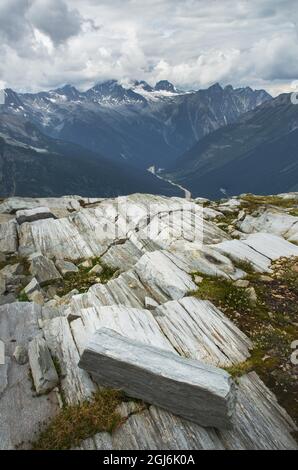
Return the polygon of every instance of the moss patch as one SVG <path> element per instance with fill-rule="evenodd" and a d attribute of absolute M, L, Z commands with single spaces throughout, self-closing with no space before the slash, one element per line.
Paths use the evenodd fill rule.
<path fill-rule="evenodd" d="M 17 298 L 18 301 L 21 302 L 30 302 L 30 299 L 29 299 L 27 294 L 26 293 L 22 291 L 23 292 L 20 292 Z"/>
<path fill-rule="evenodd" d="M 81 293 L 87 292 L 91 286 L 98 282 L 97 279 L 100 279 L 100 283 L 106 284 L 114 275 L 117 270 L 111 267 L 106 265 L 98 258 L 94 258 L 90 261 L 92 262 L 92 266 L 87 268 L 79 265 L 79 271 L 75 273 L 70 273 L 65 276 L 62 281 L 56 282 L 57 290 L 57 294 L 61 297 L 76 289 Z M 93 267 L 97 265 L 98 263 L 102 268 L 101 274 L 90 273 Z"/>
<path fill-rule="evenodd" d="M 121 423 L 122 419 L 120 415 L 116 413 L 116 408 L 121 402 L 123 397 L 121 393 L 117 391 L 108 389 L 104 389 L 96 392 L 92 398 L 76 405 L 66 406 L 60 412 L 41 433 L 36 441 L 32 445 L 33 450 L 65 450 L 79 446 L 82 441 L 93 436 L 99 432 L 111 432 Z"/>
<path fill-rule="evenodd" d="M 249 209 L 249 211 L 253 211 L 257 209 L 261 206 L 273 206 L 286 209 L 291 208 L 298 207 L 298 201 L 294 198 L 286 199 L 276 196 L 260 196 L 249 194 L 241 197 L 242 208 Z"/>
<path fill-rule="evenodd" d="M 202 282 L 199 285 L 198 290 L 191 292 L 188 294 L 196 296 L 201 299 L 205 300 L 209 300 L 212 302 L 224 311 L 228 310 L 231 311 L 238 311 L 246 308 L 249 303 L 249 298 L 245 290 L 241 288 L 236 287 L 233 283 L 228 280 L 211 277 L 207 277 L 199 273 L 200 276 L 204 277 Z"/>
<path fill-rule="evenodd" d="M 273 264 L 273 272 L 270 276 L 271 282 L 263 281 L 260 274 L 250 271 L 246 277 L 250 282 L 250 287 L 254 287 L 258 298 L 257 304 L 252 307 L 247 300 L 245 290 L 237 287 L 230 281 L 224 279 L 204 277 L 203 282 L 198 285 L 198 289 L 191 294 L 199 298 L 209 300 L 224 312 L 239 328 L 251 338 L 253 345 L 251 356 L 247 361 L 227 369 L 234 376 L 238 376 L 253 370 L 257 372 L 264 382 L 276 395 L 280 403 L 298 425 L 298 394 L 297 383 L 298 367 L 292 364 L 290 360 L 291 352 L 291 342 L 298 339 L 298 258 L 291 259 L 281 259 Z"/>

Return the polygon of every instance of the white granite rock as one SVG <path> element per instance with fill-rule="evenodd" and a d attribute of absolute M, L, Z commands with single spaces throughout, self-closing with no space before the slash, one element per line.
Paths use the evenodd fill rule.
<path fill-rule="evenodd" d="M 245 361 L 250 355 L 249 350 L 252 346 L 251 341 L 226 317 L 212 304 L 208 301 L 200 300 L 194 297 L 186 297 L 178 301 L 170 301 L 158 307 L 154 312 L 154 316 L 160 327 L 163 332 L 175 349 L 183 356 L 197 359 L 212 365 L 225 367 Z"/>
<path fill-rule="evenodd" d="M 241 240 L 246 244 L 264 256 L 268 257 L 271 260 L 275 260 L 281 257 L 285 257 L 298 256 L 298 246 L 291 243 L 278 236 L 272 234 L 262 233 L 257 233 L 249 235 L 246 239 Z"/>
<path fill-rule="evenodd" d="M 245 233 L 264 232 L 281 236 L 288 238 L 287 234 L 298 222 L 298 217 L 295 217 L 286 213 L 281 210 L 272 208 L 272 209 L 265 210 L 257 216 L 247 215 L 243 221 L 239 225 L 240 230 Z M 293 234 L 298 232 L 298 224 L 295 231 L 291 233 Z"/>
<path fill-rule="evenodd" d="M 159 325 L 151 312 L 144 309 L 130 308 L 120 305 L 114 306 L 94 307 L 82 309 L 80 318 L 76 319 L 71 322 L 71 330 L 80 354 L 82 353 L 90 337 L 100 328 L 108 328 L 115 331 L 123 336 L 151 345 L 174 352 L 174 348 L 164 335 Z"/>
<path fill-rule="evenodd" d="M 252 248 L 243 241 L 237 240 L 231 240 L 229 241 L 225 241 L 215 245 L 212 245 L 214 249 L 227 256 L 231 258 L 231 260 L 235 262 L 244 261 L 250 263 L 254 270 L 258 272 L 270 272 L 271 259 L 257 251 Z"/>

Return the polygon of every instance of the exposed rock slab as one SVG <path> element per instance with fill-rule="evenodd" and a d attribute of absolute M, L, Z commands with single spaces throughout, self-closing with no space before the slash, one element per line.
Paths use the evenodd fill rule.
<path fill-rule="evenodd" d="M 102 261 L 106 264 L 116 269 L 120 268 L 123 272 L 133 267 L 141 257 L 143 253 L 134 243 L 128 240 L 123 244 L 117 245 L 112 246 L 107 252 L 107 253 L 102 256 Z"/>
<path fill-rule="evenodd" d="M 144 309 L 130 308 L 120 305 L 112 305 L 114 306 L 96 307 L 82 309 L 80 318 L 71 322 L 71 330 L 80 354 L 82 354 L 87 345 L 90 337 L 100 328 L 108 328 L 130 339 L 137 340 L 149 345 L 168 350 L 175 353 L 175 350 L 163 333 L 159 325 L 151 312 Z"/>
<path fill-rule="evenodd" d="M 32 198 L 14 197 L 6 199 L 0 206 L 0 213 L 5 214 L 14 214 L 20 210 L 29 210 L 40 207 L 46 207 L 50 209 L 53 213 L 58 214 L 64 216 L 68 214 L 72 211 L 79 210 L 81 208 L 79 200 L 84 198 L 76 197 L 72 197 L 67 196 L 59 198 Z"/>
<path fill-rule="evenodd" d="M 28 342 L 40 332 L 38 321 L 41 317 L 41 308 L 33 303 L 25 303 L 23 302 L 6 305 L 0 307 L 0 338 L 5 344 L 5 364 L 0 366 L 0 449 L 12 449 L 19 446 L 28 448 L 42 424 L 50 419 L 59 409 L 57 400 L 54 392 L 47 396 L 37 397 L 32 391 L 32 386 L 29 376 L 29 369 L 28 364 L 22 365 L 17 363 L 13 356 L 15 350 L 17 345 L 28 345 Z"/>
<path fill-rule="evenodd" d="M 170 352 L 130 340 L 109 329 L 99 329 L 91 338 L 81 358 L 79 366 L 94 375 L 100 385 L 110 386 L 124 390 L 130 396 L 139 398 L 167 409 L 185 418 L 205 426 L 213 426 L 219 428 L 231 428 L 235 404 L 235 390 L 232 378 L 224 371 L 197 361 L 184 359 Z"/>
<path fill-rule="evenodd" d="M 253 372 L 239 379 L 234 429 L 230 430 L 216 430 L 212 428 L 205 428 L 195 423 L 180 418 L 163 409 L 151 405 L 147 411 L 130 416 L 126 422 L 112 434 L 112 449 L 119 450 L 221 450 L 297 450 L 297 444 L 290 433 L 295 430 L 295 426 L 291 419 L 278 404 L 274 396 L 265 386 L 258 376 Z M 95 448 L 101 449 L 95 443 Z"/>
<path fill-rule="evenodd" d="M 189 275 L 181 269 L 163 252 L 153 252 L 144 254 L 135 267 L 135 270 L 144 285 L 147 285 L 151 290 L 160 291 L 168 296 L 168 298 L 177 299 L 183 297 L 187 292 L 196 288 L 196 286 Z"/>
<path fill-rule="evenodd" d="M 208 301 L 204 301 L 193 297 L 187 297 L 177 301 L 170 301 L 158 307 L 154 312 L 154 316 L 163 332 L 174 347 L 183 357 L 190 357 L 217 366 L 225 367 L 245 361 L 250 355 L 249 350 L 252 346 L 251 341 L 226 317 L 212 304 Z"/>
<path fill-rule="evenodd" d="M 291 243 L 278 236 L 270 234 L 264 233 L 256 233 L 248 236 L 243 242 L 258 252 L 272 260 L 276 260 L 282 257 L 298 256 L 298 246 Z"/>
<path fill-rule="evenodd" d="M 79 356 L 78 350 L 73 338 L 67 319 L 64 317 L 57 317 L 44 322 L 43 330 L 46 341 L 53 358 L 54 356 L 60 365 L 62 378 L 61 383 L 65 398 L 68 403 L 76 403 L 92 395 L 92 394 L 97 388 L 89 376 L 86 372 L 78 368 Z"/>
<path fill-rule="evenodd" d="M 258 216 L 247 215 L 243 221 L 239 225 L 240 230 L 245 233 L 264 232 L 273 234 L 287 238 L 287 232 L 295 226 L 298 222 L 298 218 L 288 214 L 278 209 L 272 209 L 262 211 Z M 297 224 L 295 232 L 298 232 L 298 226 Z"/>
<path fill-rule="evenodd" d="M 242 241 L 238 240 L 231 240 L 229 241 L 225 241 L 213 246 L 214 249 L 225 255 L 230 257 L 234 262 L 244 261 L 249 262 L 252 266 L 257 272 L 270 272 L 271 259 L 257 251 Z"/>

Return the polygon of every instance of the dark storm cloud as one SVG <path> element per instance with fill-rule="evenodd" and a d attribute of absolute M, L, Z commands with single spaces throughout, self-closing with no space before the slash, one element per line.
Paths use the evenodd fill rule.
<path fill-rule="evenodd" d="M 35 27 L 50 37 L 53 42 L 58 44 L 65 41 L 72 36 L 79 34 L 82 24 L 82 19 L 77 10 L 73 9 L 62 0 L 41 0 L 33 2 L 29 10 L 28 18 Z"/>
<path fill-rule="evenodd" d="M 34 88 L 47 88 L 69 82 L 85 88 L 96 81 L 114 77 L 127 82 L 135 78 L 145 79 L 151 82 L 165 78 L 174 81 L 178 86 L 192 88 L 208 86 L 216 81 L 267 88 L 274 93 L 289 89 L 292 80 L 298 79 L 298 53 L 296 0 L 140 0 L 1 0 L 0 7 L 0 80 L 14 87 L 25 89 Z"/>

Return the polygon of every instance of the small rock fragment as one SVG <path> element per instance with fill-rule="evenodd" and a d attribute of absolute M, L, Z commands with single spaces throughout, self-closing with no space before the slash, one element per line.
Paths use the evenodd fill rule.
<path fill-rule="evenodd" d="M 57 386 L 59 380 L 58 375 L 56 370 L 50 353 L 46 343 L 44 339 L 40 337 L 35 337 L 29 344 L 28 355 L 29 353 L 29 361 L 32 374 L 33 381 L 36 389 L 37 394 L 41 395 L 47 393 Z"/>
<path fill-rule="evenodd" d="M 17 345 L 13 354 L 14 359 L 15 359 L 18 364 L 23 365 L 27 363 L 28 361 L 28 353 L 26 348 L 22 345 Z"/>
<path fill-rule="evenodd" d="M 150 297 L 147 297 L 146 295 L 145 300 L 145 305 L 146 309 L 154 309 L 160 305 L 155 301 L 155 300 Z"/>
<path fill-rule="evenodd" d="M 84 262 L 80 263 L 80 265 L 78 266 L 85 268 L 92 268 L 93 264 L 91 260 L 85 260 Z"/>
<path fill-rule="evenodd" d="M 257 295 L 255 290 L 254 287 L 250 287 L 246 289 L 246 292 L 248 296 L 250 303 L 254 305 L 256 304 L 258 299 L 257 300 Z"/>
<path fill-rule="evenodd" d="M 197 284 L 201 283 L 202 281 L 203 283 L 204 278 L 201 276 L 195 275 L 194 278 L 194 282 Z"/>
<path fill-rule="evenodd" d="M 32 294 L 38 291 L 40 291 L 40 287 L 36 279 L 37 278 L 33 278 L 30 282 L 24 289 L 25 294 L 27 295 L 29 299 Z"/>
<path fill-rule="evenodd" d="M 56 266 L 62 275 L 64 276 L 71 273 L 76 273 L 79 271 L 78 267 L 74 264 L 68 261 L 62 260 L 57 260 L 55 264 L 56 264 Z"/>
<path fill-rule="evenodd" d="M 261 274 L 260 279 L 262 282 L 266 282 L 268 283 L 273 281 L 273 280 L 270 276 L 262 275 Z"/>
<path fill-rule="evenodd" d="M 103 269 L 101 265 L 97 264 L 89 271 L 89 274 L 100 275 L 102 273 Z"/>
<path fill-rule="evenodd" d="M 235 286 L 241 288 L 248 288 L 248 287 L 250 283 L 248 280 L 242 280 L 240 279 L 235 282 L 234 283 Z"/>

